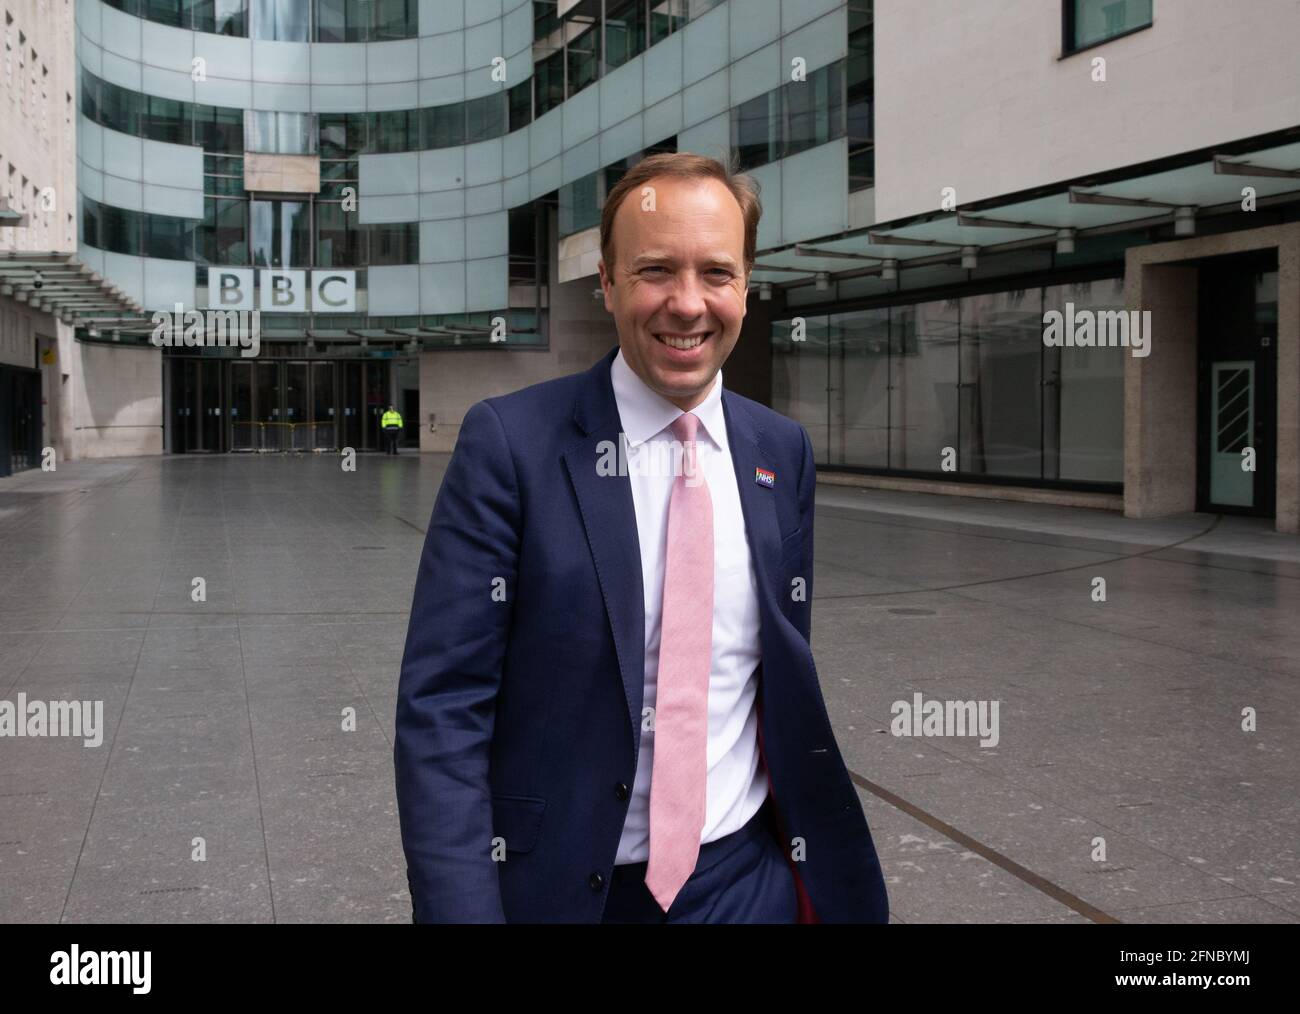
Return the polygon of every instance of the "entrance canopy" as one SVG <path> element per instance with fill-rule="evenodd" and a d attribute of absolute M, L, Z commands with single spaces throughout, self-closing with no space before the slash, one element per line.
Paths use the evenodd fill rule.
<path fill-rule="evenodd" d="M 66 324 L 79 325 L 101 318 L 143 313 L 143 308 L 116 286 L 82 264 L 70 253 L 22 251 L 0 251 L 0 295 L 31 306 L 34 310 L 51 314 Z"/>
<path fill-rule="evenodd" d="M 897 271 L 957 263 L 974 270 L 982 254 L 1053 246 L 1061 254 L 1072 253 L 1076 239 L 1174 223 L 1175 236 L 1195 235 L 1197 219 L 1243 211 L 1243 188 L 1252 187 L 1255 208 L 1300 200 L 1300 141 L 1250 149 L 1247 142 L 1135 169 L 1123 170 L 1009 196 L 761 251 L 756 258 L 751 284 L 785 288 L 816 284 L 825 289 L 835 279 L 879 276 L 882 294 L 896 288 Z"/>

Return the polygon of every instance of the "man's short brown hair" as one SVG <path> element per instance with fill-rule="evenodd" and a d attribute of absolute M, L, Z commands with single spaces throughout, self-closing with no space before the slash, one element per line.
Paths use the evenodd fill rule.
<path fill-rule="evenodd" d="M 702 180 L 715 179 L 724 184 L 740 206 L 744 222 L 744 268 L 747 281 L 755 260 L 757 228 L 762 212 L 757 181 L 715 159 L 695 154 L 670 152 L 651 155 L 643 159 L 625 173 L 608 195 L 602 210 L 600 229 L 600 250 L 607 271 L 612 272 L 614 261 L 612 230 L 616 213 L 624 198 L 631 192 L 638 192 L 650 180 L 657 177 L 667 177 Z"/>

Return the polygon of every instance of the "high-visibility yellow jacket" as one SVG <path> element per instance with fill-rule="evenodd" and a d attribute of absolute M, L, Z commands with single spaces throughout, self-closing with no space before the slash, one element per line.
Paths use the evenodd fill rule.
<path fill-rule="evenodd" d="M 397 411 L 386 411 L 381 418 L 381 428 L 386 428 L 393 426 L 400 428 L 403 426 L 402 416 Z"/>

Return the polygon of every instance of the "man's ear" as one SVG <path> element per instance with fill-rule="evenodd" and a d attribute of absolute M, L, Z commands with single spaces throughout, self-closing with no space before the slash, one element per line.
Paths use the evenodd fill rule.
<path fill-rule="evenodd" d="M 598 263 L 598 272 L 599 278 L 604 295 L 604 305 L 606 310 L 612 314 L 614 312 L 611 303 L 610 290 L 614 283 L 612 273 L 607 271 L 605 263 L 602 258 Z"/>

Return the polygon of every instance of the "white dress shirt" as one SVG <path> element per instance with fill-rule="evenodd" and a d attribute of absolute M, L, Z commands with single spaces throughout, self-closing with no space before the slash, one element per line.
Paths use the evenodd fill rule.
<path fill-rule="evenodd" d="M 720 369 L 709 395 L 691 411 L 700 419 L 696 456 L 713 501 L 714 589 L 711 668 L 708 694 L 707 777 L 706 815 L 700 842 L 710 842 L 740 829 L 759 810 L 768 792 L 768 779 L 758 752 L 755 671 L 760 661 L 758 588 L 750 554 L 737 479 L 729 447 L 721 398 L 722 374 Z M 647 467 L 646 461 L 673 462 L 671 424 L 683 411 L 644 384 L 627 364 L 620 349 L 611 365 L 611 380 L 627 447 L 627 469 L 634 501 L 643 576 L 645 625 L 644 709 L 656 703 L 669 503 L 674 482 L 673 469 Z M 646 862 L 649 854 L 649 795 L 653 766 L 654 734 L 643 727 L 634 784 L 615 864 Z"/>

